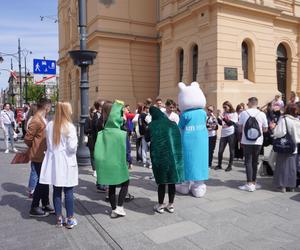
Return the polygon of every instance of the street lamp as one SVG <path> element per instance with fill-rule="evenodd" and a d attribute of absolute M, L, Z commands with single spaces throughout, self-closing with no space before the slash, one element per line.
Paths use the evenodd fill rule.
<path fill-rule="evenodd" d="M 78 25 L 80 33 L 80 50 L 68 51 L 75 65 L 79 66 L 81 68 L 80 87 L 81 104 L 80 125 L 80 132 L 79 143 L 78 147 L 77 154 L 78 165 L 82 166 L 86 166 L 90 165 L 90 159 L 88 147 L 84 144 L 84 125 L 85 121 L 88 117 L 89 110 L 89 92 L 88 71 L 88 67 L 93 64 L 93 60 L 96 58 L 97 52 L 95 51 L 87 50 L 87 44 L 86 40 L 87 36 L 86 30 L 87 26 L 86 14 L 87 10 L 86 4 L 86 0 L 78 0 L 79 14 L 79 25 Z"/>
<path fill-rule="evenodd" d="M 26 61 L 26 57 L 28 54 L 32 54 L 32 52 L 26 49 L 21 50 L 20 39 L 19 37 L 18 42 L 18 52 L 14 53 L 6 53 L 0 52 L 0 62 L 1 64 L 4 60 L 4 58 L 2 57 L 7 56 L 12 57 L 18 61 L 19 71 L 19 88 L 20 88 L 19 92 L 20 96 L 20 100 L 19 105 L 22 106 L 23 102 L 23 98 L 22 83 L 21 60 L 21 52 L 24 58 L 25 56 L 25 63 Z M 26 62 L 25 64 L 25 76 L 26 74 Z M 25 81 L 25 86 L 26 86 L 26 82 Z M 11 66 L 11 70 L 13 69 Z M 24 80 L 26 81 L 27 79 Z M 27 91 L 26 88 L 25 90 Z M 12 63 L 11 64 L 12 66 Z"/>

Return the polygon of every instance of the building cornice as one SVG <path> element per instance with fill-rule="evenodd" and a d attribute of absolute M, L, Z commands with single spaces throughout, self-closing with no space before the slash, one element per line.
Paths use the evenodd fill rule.
<path fill-rule="evenodd" d="M 95 39 L 101 37 L 101 38 L 114 39 L 126 40 L 130 41 L 143 42 L 157 44 L 158 42 L 158 37 L 145 36 L 130 34 L 114 32 L 107 31 L 101 30 L 96 30 L 89 34 L 87 41 L 90 43 Z"/>
<path fill-rule="evenodd" d="M 191 4 L 190 4 L 181 9 L 173 15 L 166 18 L 157 23 L 157 30 L 160 30 L 166 26 L 173 24 L 182 20 L 183 19 L 188 18 L 192 13 L 196 13 L 198 11 L 202 8 L 207 6 L 211 6 L 212 5 L 210 0 L 205 0 L 203 1 L 198 2 Z"/>
<path fill-rule="evenodd" d="M 180 9 L 175 13 L 173 15 L 166 18 L 157 23 L 157 29 L 160 30 L 167 26 L 171 25 L 184 19 L 188 17 L 193 13 L 197 13 L 202 8 L 207 6 L 212 7 L 216 5 L 219 6 L 228 6 L 246 10 L 270 16 L 274 19 L 287 22 L 298 24 L 300 23 L 300 18 L 290 15 L 283 13 L 284 12 L 273 7 L 265 6 L 257 4 L 244 1 L 236 0 L 206 0 L 204 1 L 196 2 L 186 6 L 186 7 Z"/>
<path fill-rule="evenodd" d="M 110 17 L 108 16 L 98 15 L 93 18 L 93 19 L 88 22 L 87 26 L 90 27 L 99 20 L 111 21 L 118 22 L 128 23 L 138 25 L 146 26 L 155 28 L 156 26 L 156 21 L 155 23 L 145 22 L 135 20 L 131 20 L 124 18 Z"/>

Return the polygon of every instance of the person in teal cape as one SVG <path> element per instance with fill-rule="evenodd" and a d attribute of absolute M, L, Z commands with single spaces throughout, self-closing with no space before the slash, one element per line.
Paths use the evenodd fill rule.
<path fill-rule="evenodd" d="M 158 199 L 159 203 L 154 208 L 155 212 L 162 213 L 166 210 L 172 214 L 174 211 L 174 204 L 173 206 L 176 191 L 175 184 L 180 183 L 184 181 L 184 176 L 183 155 L 180 131 L 176 123 L 169 120 L 167 116 L 156 107 L 152 106 L 150 108 L 150 114 L 152 117 L 152 121 L 149 125 L 146 135 L 146 140 L 151 142 L 150 147 L 150 153 L 155 180 L 158 185 Z M 167 183 L 168 185 L 169 204 L 166 206 L 164 203 L 165 191 Z"/>
<path fill-rule="evenodd" d="M 96 141 L 94 155 L 98 183 L 105 185 L 109 185 L 109 199 L 112 209 L 111 217 L 115 218 L 119 216 L 125 216 L 126 214 L 123 207 L 125 197 L 128 191 L 129 179 L 129 175 L 126 158 L 126 132 L 120 129 L 123 123 L 123 112 L 124 102 L 116 101 L 112 104 L 108 102 L 103 105 L 103 112 L 104 120 L 107 120 L 103 130 L 98 133 Z M 116 204 L 116 185 L 121 187 L 118 199 L 118 204 Z"/>

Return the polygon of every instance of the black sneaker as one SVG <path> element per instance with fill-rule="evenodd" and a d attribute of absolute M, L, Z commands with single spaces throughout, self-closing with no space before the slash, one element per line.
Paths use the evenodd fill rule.
<path fill-rule="evenodd" d="M 125 202 L 129 202 L 133 200 L 134 200 L 134 196 L 128 193 L 127 194 L 125 198 Z"/>
<path fill-rule="evenodd" d="M 231 171 L 233 169 L 231 168 L 233 167 L 229 166 L 224 170 L 227 172 Z"/>
<path fill-rule="evenodd" d="M 42 210 L 50 214 L 55 214 L 55 210 L 49 205 L 47 205 L 43 207 Z"/>
<path fill-rule="evenodd" d="M 36 208 L 31 208 L 30 213 L 29 211 L 29 216 L 32 217 L 46 217 L 50 214 L 47 212 L 46 212 L 39 207 L 34 207 Z"/>
<path fill-rule="evenodd" d="M 107 192 L 107 187 L 100 185 L 96 185 L 96 191 L 99 193 L 103 193 Z"/>
<path fill-rule="evenodd" d="M 214 170 L 218 170 L 222 169 L 222 167 L 218 165 L 214 167 Z"/>

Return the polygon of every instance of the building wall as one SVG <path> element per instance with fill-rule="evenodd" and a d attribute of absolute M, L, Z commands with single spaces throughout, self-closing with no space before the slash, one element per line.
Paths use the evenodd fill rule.
<path fill-rule="evenodd" d="M 299 92 L 299 86 L 297 86 L 299 71 L 298 60 L 298 35 L 300 10 L 298 1 L 250 1 L 234 1 L 226 0 L 222 1 L 168 0 L 162 0 L 160 6 L 161 19 L 158 27 L 161 37 L 161 49 L 160 96 L 164 98 L 170 97 L 176 99 L 178 91 L 176 85 L 178 81 L 178 58 L 176 54 L 178 48 L 184 48 L 184 67 L 183 80 L 186 84 L 191 82 L 191 45 L 197 42 L 199 49 L 198 74 L 198 80 L 207 98 L 207 103 L 220 107 L 225 100 L 231 101 L 234 106 L 241 102 L 247 102 L 248 97 L 257 96 L 262 106 L 273 99 L 278 92 L 277 87 L 276 55 L 278 44 L 283 43 L 288 52 L 287 87 L 287 95 L 291 90 Z M 242 54 L 241 47 L 243 40 L 252 48 L 251 62 L 252 66 L 249 79 L 244 79 L 242 67 Z M 224 67 L 236 68 L 238 73 L 238 80 L 225 80 L 224 73 Z"/>
<path fill-rule="evenodd" d="M 218 25 L 218 91 L 219 97 L 216 105 L 221 106 L 223 101 L 230 100 L 235 104 L 242 102 L 246 102 L 248 97 L 253 96 L 257 96 L 260 101 L 261 106 L 272 100 L 277 92 L 276 57 L 277 48 L 280 43 L 284 43 L 289 55 L 288 65 L 289 65 L 287 82 L 289 91 L 297 89 L 298 60 L 297 56 L 298 50 L 297 40 L 298 34 L 298 24 L 284 20 L 280 20 L 274 12 L 264 13 L 259 13 L 259 9 L 254 10 L 250 8 L 242 9 L 236 6 L 224 5 L 218 6 L 218 15 L 217 19 Z M 243 41 L 246 41 L 249 47 L 253 48 L 253 68 L 254 74 L 251 80 L 244 79 L 242 67 L 242 59 L 241 46 Z M 238 69 L 238 81 L 224 80 L 224 67 L 233 67 Z"/>
<path fill-rule="evenodd" d="M 183 81 L 188 84 L 192 81 L 192 58 L 191 49 L 196 43 L 198 47 L 198 72 L 197 79 L 207 98 L 208 103 L 220 107 L 223 101 L 230 100 L 235 105 L 241 102 L 246 102 L 249 96 L 258 96 L 261 105 L 271 100 L 277 92 L 276 59 L 276 51 L 279 44 L 283 42 L 288 52 L 288 91 L 293 90 L 300 92 L 300 86 L 298 82 L 300 71 L 298 55 L 299 45 L 298 41 L 300 8 L 300 0 L 282 0 L 211 0 L 150 0 L 100 0 L 98 1 L 88 1 L 88 49 L 94 50 L 98 52 L 97 58 L 89 69 L 90 91 L 90 106 L 97 99 L 121 99 L 133 106 L 148 97 L 154 98 L 158 96 L 164 99 L 171 98 L 177 100 L 178 68 L 178 49 L 183 48 L 184 54 Z M 60 98 L 66 100 L 70 100 L 76 113 L 80 113 L 79 76 L 79 69 L 73 63 L 68 55 L 68 51 L 79 48 L 78 32 L 76 27 L 78 12 L 77 1 L 65 0 L 59 0 L 59 7 L 60 57 L 59 62 L 60 68 Z M 251 48 L 252 54 L 251 61 L 252 65 L 249 79 L 244 79 L 242 67 L 241 45 L 244 40 Z M 238 73 L 238 80 L 224 80 L 224 67 L 236 68 Z"/>
<path fill-rule="evenodd" d="M 193 9 L 185 9 L 183 4 L 178 6 L 174 6 L 174 2 L 167 2 L 161 6 L 162 20 L 158 25 L 161 37 L 160 91 L 159 96 L 164 99 L 169 98 L 177 99 L 178 89 L 177 85 L 179 81 L 178 51 L 181 47 L 184 51 L 183 82 L 189 85 L 192 81 L 192 46 L 198 45 L 198 70 L 197 79 L 207 98 L 209 103 L 213 103 L 217 98 L 217 40 L 217 13 L 216 8 L 210 8 L 208 1 L 204 1 L 202 5 L 197 6 Z M 174 16 L 172 21 L 168 20 L 167 15 Z M 172 10 L 176 7 L 177 10 L 172 14 Z M 192 1 L 185 1 L 186 5 Z"/>
<path fill-rule="evenodd" d="M 87 11 L 88 33 L 88 39 L 87 46 L 89 50 L 94 50 L 98 52 L 97 58 L 89 69 L 89 79 L 90 87 L 89 94 L 90 106 L 96 99 L 106 99 L 111 100 L 118 99 L 123 100 L 133 106 L 139 101 L 143 101 L 148 97 L 156 98 L 158 91 L 158 63 L 158 46 L 156 26 L 157 17 L 156 16 L 156 1 L 140 0 L 104 1 L 88 1 Z M 61 84 L 60 95 L 61 99 L 71 100 L 73 107 L 79 105 L 79 78 L 76 74 L 78 68 L 74 66 L 72 61 L 67 55 L 68 50 L 78 49 L 78 33 L 75 28 L 77 20 L 77 7 L 74 1 L 59 1 L 59 13 L 61 21 L 60 26 L 60 57 L 59 61 L 61 76 Z M 68 17 L 65 12 L 71 12 L 72 18 Z M 73 23 L 69 20 L 75 20 Z M 79 114 L 79 106 L 77 109 Z"/>

